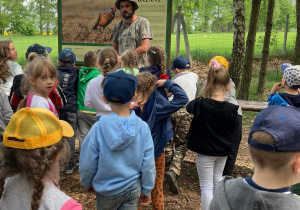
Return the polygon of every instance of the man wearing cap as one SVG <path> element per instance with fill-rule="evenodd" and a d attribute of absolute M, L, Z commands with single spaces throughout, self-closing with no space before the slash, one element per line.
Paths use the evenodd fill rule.
<path fill-rule="evenodd" d="M 116 24 L 111 34 L 111 39 L 113 43 L 113 48 L 117 51 L 119 55 L 123 54 L 127 50 L 133 50 L 139 56 L 138 63 L 138 68 L 145 66 L 146 61 L 147 63 L 146 53 L 148 49 L 150 41 L 153 39 L 152 30 L 149 22 L 146 18 L 135 15 L 135 11 L 139 8 L 137 4 L 134 0 L 117 0 L 115 4 L 116 8 L 120 10 L 123 20 L 122 20 Z"/>

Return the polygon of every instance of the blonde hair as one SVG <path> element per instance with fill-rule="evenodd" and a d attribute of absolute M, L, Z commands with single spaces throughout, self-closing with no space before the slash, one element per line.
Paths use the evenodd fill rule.
<path fill-rule="evenodd" d="M 210 65 L 206 81 L 204 86 L 200 94 L 200 97 L 209 98 L 212 96 L 213 91 L 214 91 L 218 88 L 220 88 L 224 90 L 224 93 L 230 81 L 229 73 L 228 72 L 225 68 L 224 66 L 220 66 L 218 69 L 214 69 L 213 65 Z"/>
<path fill-rule="evenodd" d="M 26 65 L 24 70 L 24 74 L 21 83 L 21 92 L 23 96 L 24 96 L 28 95 L 31 90 L 32 92 L 32 86 L 29 81 L 29 78 L 32 78 L 34 80 L 41 76 L 42 73 L 45 67 L 49 71 L 51 75 L 55 76 L 56 79 L 57 77 L 57 71 L 55 67 L 50 60 L 49 60 L 45 57 L 41 57 L 39 56 L 35 53 L 30 53 L 28 57 L 28 61 L 29 61 Z M 18 107 L 18 110 L 26 107 L 27 100 L 25 97 L 20 103 Z"/>
<path fill-rule="evenodd" d="M 92 50 L 93 51 L 89 51 L 85 54 L 84 59 L 84 63 L 85 67 L 96 67 L 97 65 L 97 59 L 98 55 L 97 52 Z"/>
<path fill-rule="evenodd" d="M 104 77 L 104 78 L 101 84 L 101 88 L 103 88 L 103 87 L 105 80 L 107 74 L 114 70 L 115 67 L 118 61 L 118 55 L 116 51 L 111 47 L 106 47 L 100 51 L 98 61 L 101 66 L 102 74 Z"/>
<path fill-rule="evenodd" d="M 31 205 L 31 210 L 38 210 L 42 199 L 43 191 L 45 186 L 43 182 L 43 178 L 51 172 L 55 158 L 59 155 L 59 160 L 60 166 L 64 166 L 69 158 L 70 152 L 69 147 L 68 140 L 62 137 L 62 140 L 55 144 L 47 147 L 31 150 L 26 150 L 7 147 L 1 144 L 1 148 L 3 155 L 3 165 L 0 170 L 0 196 L 1 198 L 4 190 L 5 179 L 16 175 L 21 173 L 28 180 L 33 183 L 33 189 Z"/>
<path fill-rule="evenodd" d="M 156 76 L 151 74 L 150 72 L 142 72 L 136 75 L 136 76 L 138 80 L 137 92 L 139 93 L 140 92 L 143 94 L 138 96 L 138 97 L 140 101 L 144 101 L 145 97 L 149 91 L 152 91 L 152 88 L 155 84 L 157 80 Z"/>
<path fill-rule="evenodd" d="M 30 52 L 32 53 L 29 53 L 27 60 L 27 64 L 34 60 L 36 58 L 40 56 L 36 53 L 34 52 Z"/>
<path fill-rule="evenodd" d="M 12 75 L 11 73 L 8 65 L 7 62 L 9 58 L 10 52 L 9 44 L 12 43 L 11 40 L 2 40 L 4 41 L 0 41 L 0 79 L 4 82 L 2 83 L 6 83 L 6 79 Z"/>
<path fill-rule="evenodd" d="M 248 149 L 251 157 L 254 163 L 254 165 L 257 165 L 262 168 L 269 168 L 273 170 L 277 170 L 277 171 L 284 167 L 296 154 L 299 154 L 299 151 L 295 152 L 273 152 L 261 150 L 255 148 L 248 145 Z M 268 133 L 264 131 L 256 131 L 251 134 L 252 139 L 261 143 L 268 144 L 274 144 L 275 142 L 273 136 Z"/>
<path fill-rule="evenodd" d="M 149 58 L 149 62 L 151 66 L 157 65 L 158 66 L 159 66 L 161 70 L 161 74 L 166 74 L 165 54 L 164 50 L 161 46 L 152 46 L 148 48 L 147 55 Z"/>
<path fill-rule="evenodd" d="M 131 74 L 134 75 L 134 70 L 132 69 L 137 68 L 138 68 L 137 55 L 134 51 L 128 50 L 122 54 L 121 57 L 121 62 L 122 60 L 125 68 L 130 68 L 131 70 Z"/>

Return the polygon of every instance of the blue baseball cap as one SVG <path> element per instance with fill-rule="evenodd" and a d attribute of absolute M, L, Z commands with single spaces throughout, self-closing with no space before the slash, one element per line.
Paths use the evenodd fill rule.
<path fill-rule="evenodd" d="M 174 59 L 176 60 L 173 61 L 173 65 L 172 65 L 171 69 L 190 69 L 190 60 L 189 62 L 188 58 L 181 56 L 178 57 Z"/>
<path fill-rule="evenodd" d="M 66 63 L 71 63 L 71 64 L 75 62 L 76 61 L 76 57 L 74 53 L 69 49 L 63 49 L 60 53 L 58 57 L 58 60 Z"/>
<path fill-rule="evenodd" d="M 248 140 L 248 144 L 252 147 L 261 150 L 273 152 L 281 152 L 296 151 L 300 151 L 300 109 L 292 106 L 273 105 L 263 110 L 256 116 L 253 124 L 249 134 Z M 264 144 L 252 139 L 252 133 L 256 131 L 263 131 L 268 133 L 274 137 L 275 143 L 273 144 Z"/>
<path fill-rule="evenodd" d="M 105 97 L 108 102 L 119 103 L 124 104 L 130 101 L 134 95 L 136 91 L 136 89 L 138 85 L 138 79 L 133 75 L 125 73 L 123 70 L 121 70 L 114 72 L 107 75 L 104 83 L 103 92 Z"/>
<path fill-rule="evenodd" d="M 281 66 L 282 71 L 284 72 L 286 68 L 292 66 L 292 64 L 290 63 L 283 63 Z"/>

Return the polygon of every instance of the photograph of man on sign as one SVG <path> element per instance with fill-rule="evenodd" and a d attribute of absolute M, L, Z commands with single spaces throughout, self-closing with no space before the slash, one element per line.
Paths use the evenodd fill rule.
<path fill-rule="evenodd" d="M 139 58 L 138 62 L 139 64 L 139 68 L 144 66 L 147 62 L 146 52 L 149 46 L 150 42 L 153 38 L 152 31 L 149 21 L 146 18 L 136 15 L 135 12 L 139 7 L 134 0 L 117 0 L 115 4 L 116 8 L 120 11 L 123 19 L 117 23 L 112 31 L 111 35 L 111 39 L 113 43 L 113 48 L 118 52 L 119 56 L 127 50 L 133 50 L 137 54 Z"/>

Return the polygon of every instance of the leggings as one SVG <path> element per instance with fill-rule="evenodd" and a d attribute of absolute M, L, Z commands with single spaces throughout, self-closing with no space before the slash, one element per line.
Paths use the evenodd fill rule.
<path fill-rule="evenodd" d="M 155 210 L 164 210 L 164 204 L 163 187 L 163 183 L 165 167 L 165 152 L 164 152 L 155 160 L 156 172 L 155 185 L 151 192 L 152 205 L 152 209 Z M 141 210 L 142 208 L 140 205 L 138 209 Z"/>
<path fill-rule="evenodd" d="M 227 157 L 228 156 L 221 156 L 223 157 L 215 156 L 210 156 L 204 155 L 197 153 L 196 156 L 196 165 L 199 178 L 201 193 L 201 209 L 203 210 L 207 210 L 209 209 L 209 205 L 213 197 L 213 192 L 216 186 L 222 179 L 222 174 L 225 164 Z"/>

